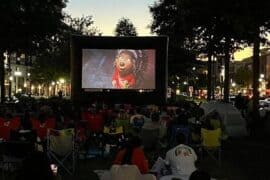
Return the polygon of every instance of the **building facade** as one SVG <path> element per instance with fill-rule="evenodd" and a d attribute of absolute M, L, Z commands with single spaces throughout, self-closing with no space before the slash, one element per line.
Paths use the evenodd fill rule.
<path fill-rule="evenodd" d="M 15 95 L 17 93 L 23 93 L 27 94 L 31 92 L 31 75 L 30 70 L 32 66 L 34 59 L 35 58 L 31 56 L 27 56 L 23 53 L 20 54 L 16 53 L 11 53 L 9 54 L 5 53 L 5 58 L 4 62 L 5 70 L 5 87 L 6 97 L 11 97 Z"/>

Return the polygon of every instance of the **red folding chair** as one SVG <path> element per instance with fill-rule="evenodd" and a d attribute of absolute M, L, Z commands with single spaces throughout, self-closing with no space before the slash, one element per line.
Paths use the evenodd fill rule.
<path fill-rule="evenodd" d="M 103 117 L 101 113 L 98 113 L 94 114 L 89 114 L 86 120 L 87 120 L 88 128 L 91 132 L 96 132 L 94 133 L 102 132 L 103 130 L 104 125 L 104 121 Z"/>
<path fill-rule="evenodd" d="M 2 138 L 4 140 L 9 140 L 10 138 L 10 131 L 13 130 L 15 131 L 19 129 L 20 125 L 20 118 L 18 117 L 13 117 L 11 120 L 7 121 L 6 122 L 4 118 L 0 118 L 0 138 Z"/>
<path fill-rule="evenodd" d="M 52 129 L 55 128 L 56 122 L 55 123 L 55 118 L 49 118 L 43 123 L 42 123 L 38 120 L 33 118 L 31 119 L 32 123 L 33 129 L 35 129 L 37 133 L 37 136 L 42 140 L 44 140 L 45 139 L 47 135 L 47 131 L 48 129 Z"/>

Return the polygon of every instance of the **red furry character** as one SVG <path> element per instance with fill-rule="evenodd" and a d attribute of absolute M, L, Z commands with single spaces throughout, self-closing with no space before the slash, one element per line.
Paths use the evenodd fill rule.
<path fill-rule="evenodd" d="M 112 79 L 112 84 L 114 88 L 126 89 L 129 88 L 134 88 L 136 84 L 136 78 L 134 72 L 135 64 L 136 58 L 137 60 L 137 55 L 135 50 L 131 50 L 125 49 L 123 50 L 119 50 L 115 60 L 115 68 Z"/>

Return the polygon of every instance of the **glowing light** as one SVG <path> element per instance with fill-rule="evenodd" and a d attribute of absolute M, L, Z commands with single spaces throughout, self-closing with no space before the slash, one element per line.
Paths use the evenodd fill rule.
<path fill-rule="evenodd" d="M 11 82 L 13 80 L 13 76 L 10 76 L 9 79 Z"/>
<path fill-rule="evenodd" d="M 180 89 L 176 89 L 176 95 L 180 95 Z"/>
<path fill-rule="evenodd" d="M 31 74 L 29 73 L 27 73 L 28 78 Z"/>
<path fill-rule="evenodd" d="M 185 81 L 182 83 L 185 85 L 189 84 Z"/>
<path fill-rule="evenodd" d="M 65 83 L 65 79 L 61 78 L 60 80 L 59 78 L 59 82 L 62 84 Z"/>
<path fill-rule="evenodd" d="M 55 84 L 54 80 L 51 84 L 54 86 Z"/>
<path fill-rule="evenodd" d="M 25 82 L 23 86 L 25 89 L 27 86 L 27 84 Z"/>
<path fill-rule="evenodd" d="M 236 85 L 236 83 L 234 81 L 232 84 L 232 87 L 235 87 Z"/>
<path fill-rule="evenodd" d="M 14 74 L 16 76 L 22 76 L 22 72 L 18 71 L 15 71 Z"/>

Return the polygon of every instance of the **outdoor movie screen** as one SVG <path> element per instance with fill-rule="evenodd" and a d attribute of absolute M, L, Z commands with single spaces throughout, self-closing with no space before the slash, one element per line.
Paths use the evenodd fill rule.
<path fill-rule="evenodd" d="M 156 85 L 155 79 L 156 65 L 156 54 L 155 49 L 82 49 L 82 88 L 85 89 L 135 89 L 133 90 L 143 89 L 154 90 Z"/>

